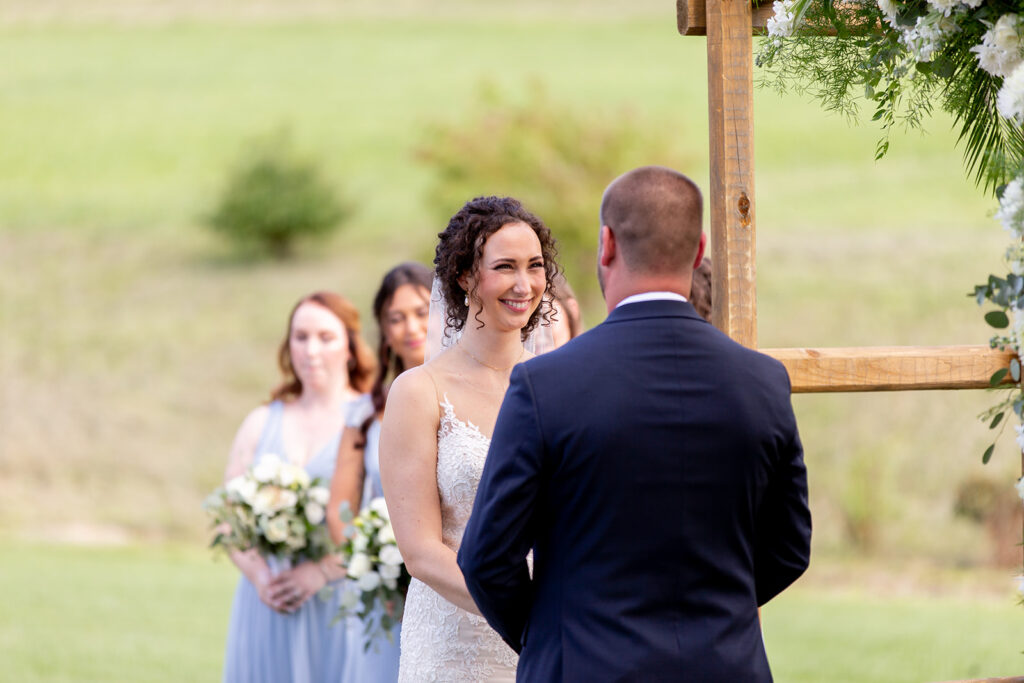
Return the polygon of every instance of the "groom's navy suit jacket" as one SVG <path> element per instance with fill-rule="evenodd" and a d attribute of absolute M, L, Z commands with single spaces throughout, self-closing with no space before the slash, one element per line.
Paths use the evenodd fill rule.
<path fill-rule="evenodd" d="M 520 655 L 519 681 L 771 681 L 756 609 L 798 578 L 808 565 L 811 526 L 802 449 L 791 404 L 789 377 L 780 362 L 736 344 L 699 316 L 688 302 L 660 300 L 627 304 L 614 310 L 602 324 L 559 349 L 516 366 L 499 415 L 471 517 L 458 556 L 469 590 L 489 623 Z M 525 558 L 534 550 L 532 580 Z"/>

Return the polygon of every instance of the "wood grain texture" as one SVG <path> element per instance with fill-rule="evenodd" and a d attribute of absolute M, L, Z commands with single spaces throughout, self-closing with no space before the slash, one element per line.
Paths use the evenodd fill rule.
<path fill-rule="evenodd" d="M 712 322 L 737 342 L 756 349 L 755 231 L 753 141 L 753 126 L 751 6 L 748 0 L 707 0 L 707 32 L 710 168 L 709 206 L 712 247 L 713 307 Z"/>
<path fill-rule="evenodd" d="M 706 4 L 705 0 L 677 0 L 676 4 L 677 14 L 677 29 L 681 35 L 707 35 L 707 25 Z M 764 34 L 767 20 L 773 13 L 772 3 L 766 0 L 758 6 L 752 8 L 752 17 L 749 27 L 752 35 Z"/>
<path fill-rule="evenodd" d="M 1009 364 L 1014 354 L 981 346 L 942 346 L 934 347 L 807 348 L 759 349 L 764 353 L 782 361 L 789 373 L 794 393 L 894 391 L 937 389 L 967 389 L 988 388 L 991 375 Z"/>

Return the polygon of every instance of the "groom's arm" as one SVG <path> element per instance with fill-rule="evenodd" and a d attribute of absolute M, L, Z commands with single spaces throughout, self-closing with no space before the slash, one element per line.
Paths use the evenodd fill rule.
<path fill-rule="evenodd" d="M 473 508 L 458 555 L 458 563 L 462 570 L 470 593 L 487 621 L 517 653 L 522 649 L 521 637 L 530 609 L 530 580 L 526 557 L 534 541 L 533 514 L 539 490 L 541 465 L 544 447 L 531 384 L 525 366 L 519 365 L 512 372 L 510 384 L 500 411 Z"/>
<path fill-rule="evenodd" d="M 797 579 L 806 569 L 809 563 L 811 532 L 811 518 L 808 502 L 807 478 L 802 446 L 787 391 L 781 417 L 782 447 L 779 453 L 776 468 L 765 492 L 757 517 L 757 531 L 755 545 L 755 580 L 758 606 L 763 605 Z M 788 374 L 785 382 L 788 389 Z"/>

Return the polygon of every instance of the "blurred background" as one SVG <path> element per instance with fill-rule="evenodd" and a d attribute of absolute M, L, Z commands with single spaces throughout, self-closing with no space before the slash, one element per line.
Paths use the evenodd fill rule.
<path fill-rule="evenodd" d="M 708 185 L 705 39 L 677 35 L 672 1 L 347 0 L 0 0 L 0 582 L 9 592 L 0 603 L 1 681 L 218 680 L 228 611 L 237 571 L 204 547 L 211 537 L 199 503 L 220 482 L 234 430 L 277 381 L 275 355 L 293 302 L 313 289 L 335 289 L 359 306 L 372 344 L 370 299 L 384 271 L 402 259 L 430 262 L 436 234 L 465 199 L 479 194 L 512 193 L 545 219 L 556 235 L 571 284 L 582 297 L 587 327 L 605 317 L 593 273 L 600 193 L 610 179 L 636 164 L 665 163 Z M 996 397 L 975 391 L 794 397 L 806 453 L 815 526 L 812 566 L 806 577 L 763 612 L 769 653 L 778 681 L 905 681 L 1007 675 L 1024 670 L 1024 622 L 1012 578 L 1021 571 L 1021 506 L 1012 486 L 1020 471 L 1020 453 L 1007 433 L 987 466 L 980 458 L 992 435 L 976 417 Z M 949 119 L 938 114 L 924 132 L 896 132 L 887 158 L 873 161 L 879 129 L 825 113 L 810 98 L 759 90 L 755 97 L 758 320 L 762 347 L 984 344 L 990 333 L 968 291 L 1001 266 L 1005 237 L 991 214 L 996 205 L 965 177 Z M 269 200 L 295 221 L 255 234 L 244 218 Z"/>

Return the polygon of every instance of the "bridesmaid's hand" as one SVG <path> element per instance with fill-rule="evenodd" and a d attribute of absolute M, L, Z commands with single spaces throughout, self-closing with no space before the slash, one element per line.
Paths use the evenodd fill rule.
<path fill-rule="evenodd" d="M 257 571 L 255 576 L 249 579 L 256 589 L 259 599 L 271 609 L 278 610 L 270 595 L 269 586 L 272 577 L 268 567 L 264 567 Z"/>
<path fill-rule="evenodd" d="M 267 592 L 270 600 L 269 605 L 275 610 L 285 613 L 292 613 L 296 611 L 311 597 L 323 588 L 327 582 L 327 578 L 324 572 L 316 562 L 304 562 L 294 568 L 284 571 L 271 579 L 267 585 Z"/>

